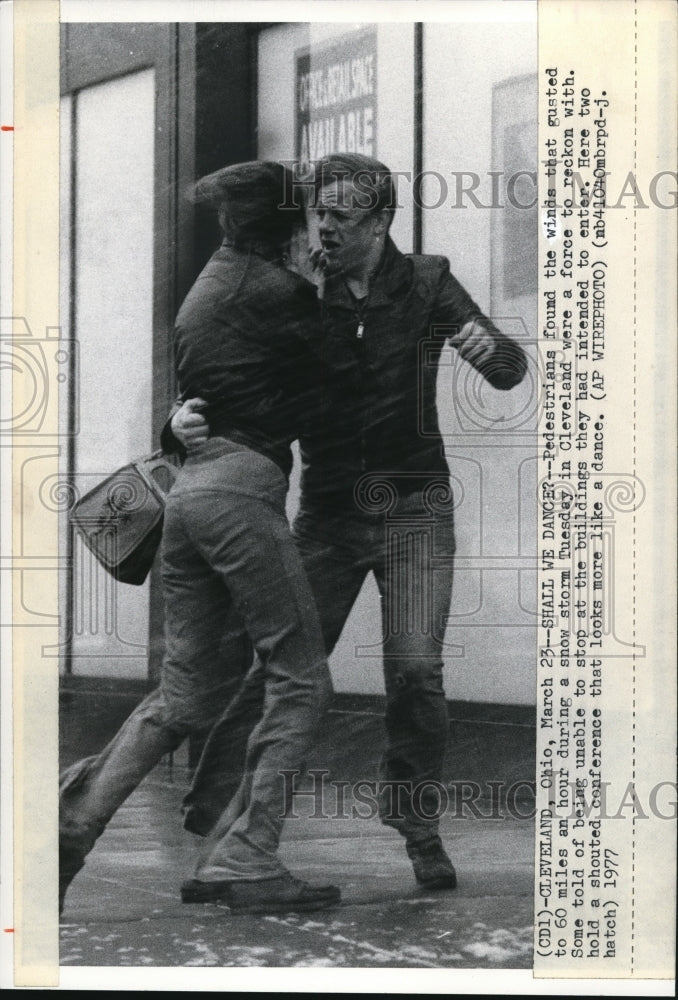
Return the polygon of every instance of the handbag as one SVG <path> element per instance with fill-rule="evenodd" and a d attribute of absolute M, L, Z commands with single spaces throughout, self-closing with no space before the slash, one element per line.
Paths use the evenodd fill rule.
<path fill-rule="evenodd" d="M 149 456 L 137 459 L 120 468 L 76 501 L 70 513 L 70 522 L 99 562 L 115 579 L 128 584 L 141 585 L 149 573 L 160 543 L 164 516 L 165 501 L 178 473 L 179 461 L 177 457 L 158 451 Z"/>

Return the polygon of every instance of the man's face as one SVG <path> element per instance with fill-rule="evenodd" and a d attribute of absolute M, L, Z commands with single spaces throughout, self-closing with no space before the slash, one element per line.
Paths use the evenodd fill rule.
<path fill-rule="evenodd" d="M 360 192 L 351 181 L 339 180 L 322 187 L 319 192 L 315 212 L 321 246 L 330 271 L 340 270 L 347 275 L 359 275 L 369 254 L 371 260 L 377 240 L 385 235 L 386 228 L 384 213 L 372 211 L 364 207 L 366 196 L 364 191 Z"/>

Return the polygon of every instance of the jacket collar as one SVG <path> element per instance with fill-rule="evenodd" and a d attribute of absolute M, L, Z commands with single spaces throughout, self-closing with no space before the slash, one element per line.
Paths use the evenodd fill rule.
<path fill-rule="evenodd" d="M 369 305 L 388 305 L 395 298 L 402 287 L 410 281 L 411 269 L 407 258 L 400 252 L 391 239 L 387 237 L 381 262 L 370 283 Z M 354 309 L 354 301 L 348 290 L 341 274 L 334 274 L 326 280 L 322 296 L 325 302 Z"/>

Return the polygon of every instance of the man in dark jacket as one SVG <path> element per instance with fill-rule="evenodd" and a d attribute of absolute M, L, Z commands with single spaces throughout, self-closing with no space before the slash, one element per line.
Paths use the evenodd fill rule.
<path fill-rule="evenodd" d="M 326 379 L 323 385 L 324 413 L 301 437 L 302 470 L 300 507 L 293 529 L 316 603 L 328 655 L 333 650 L 367 574 L 373 572 L 381 596 L 387 744 L 380 771 L 380 819 L 402 833 L 417 881 L 429 888 L 454 888 L 457 876 L 438 834 L 439 787 L 449 725 L 443 682 L 442 646 L 451 599 L 455 547 L 452 492 L 436 410 L 437 363 L 447 342 L 497 389 L 509 389 L 521 381 L 526 369 L 525 353 L 486 317 L 451 273 L 445 257 L 402 255 L 388 236 L 396 202 L 392 177 L 385 165 L 363 156 L 342 153 L 317 163 L 312 198 L 319 240 L 314 256 L 326 274 L 320 282 Z M 261 696 L 260 675 L 255 664 L 240 692 L 210 736 L 185 805 L 187 827 L 199 833 L 208 830 L 237 778 L 240 742 L 257 713 Z M 189 446 L 208 432 L 200 416 L 186 409 L 173 416 L 173 433 Z"/>

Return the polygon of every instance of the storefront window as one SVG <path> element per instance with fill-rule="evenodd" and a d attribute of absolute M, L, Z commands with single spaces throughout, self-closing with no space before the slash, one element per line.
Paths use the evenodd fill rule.
<path fill-rule="evenodd" d="M 260 32 L 258 52 L 258 155 L 262 158 L 294 160 L 304 165 L 332 152 L 357 152 L 383 160 L 393 171 L 409 172 L 413 170 L 414 24 L 295 24 L 280 25 Z M 398 246 L 407 253 L 412 249 L 412 206 L 405 201 L 391 232 Z"/>

